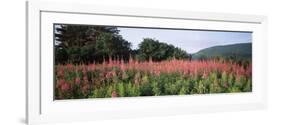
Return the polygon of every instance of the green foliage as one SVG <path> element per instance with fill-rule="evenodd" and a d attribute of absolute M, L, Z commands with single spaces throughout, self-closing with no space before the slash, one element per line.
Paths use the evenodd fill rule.
<path fill-rule="evenodd" d="M 140 96 L 149 96 L 153 95 L 152 87 L 151 84 L 141 84 L 140 87 Z"/>
<path fill-rule="evenodd" d="M 237 92 L 241 92 L 239 88 L 234 86 L 232 87 L 230 87 L 229 92 L 233 93 Z"/>
<path fill-rule="evenodd" d="M 123 97 L 125 96 L 125 88 L 123 83 L 118 83 L 117 87 L 118 85 L 118 96 Z"/>
<path fill-rule="evenodd" d="M 179 95 L 183 95 L 187 94 L 187 91 L 185 87 L 184 86 L 180 89 L 179 94 Z"/>
<path fill-rule="evenodd" d="M 225 72 L 223 72 L 221 76 L 221 82 L 223 83 L 227 83 L 228 81 L 227 77 L 227 73 Z"/>
<path fill-rule="evenodd" d="M 55 24 L 55 40 L 56 38 L 55 46 L 55 50 L 56 64 L 64 64 L 70 62 L 74 64 L 78 64 L 82 63 L 86 64 L 96 62 L 101 63 L 104 59 L 108 60 L 110 57 L 128 60 L 130 54 L 131 48 L 131 43 L 123 39 L 116 27 L 100 26 L 75 25 L 65 25 Z"/>
<path fill-rule="evenodd" d="M 55 62 L 61 62 L 63 64 L 68 61 L 68 57 L 69 59 L 68 54 L 68 53 L 66 49 L 60 47 L 56 47 L 55 50 L 56 55 L 55 56 Z"/>
<path fill-rule="evenodd" d="M 150 59 L 150 58 L 155 61 L 160 61 L 174 58 L 179 59 L 191 59 L 191 55 L 184 51 L 179 48 L 172 46 L 174 45 L 169 45 L 165 43 L 160 42 L 157 40 L 149 38 L 144 38 L 142 42 L 139 45 L 138 53 L 136 57 L 137 57 L 138 60 L 142 61 L 146 61 Z"/>
<path fill-rule="evenodd" d="M 242 88 L 243 93 L 244 92 L 248 92 L 252 91 L 252 87 L 251 80 L 249 78 L 246 83 L 246 85 L 245 83 L 243 87 Z"/>
<path fill-rule="evenodd" d="M 158 96 L 161 94 L 161 91 L 157 82 L 155 80 L 152 84 L 153 89 L 152 87 L 153 95 Z"/>
<path fill-rule="evenodd" d="M 106 96 L 104 97 L 111 97 L 113 91 L 113 87 L 110 85 L 107 89 Z"/>

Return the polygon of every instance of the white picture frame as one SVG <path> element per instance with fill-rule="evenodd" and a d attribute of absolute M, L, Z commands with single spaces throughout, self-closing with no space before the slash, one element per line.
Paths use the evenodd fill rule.
<path fill-rule="evenodd" d="M 171 10 L 148 9 L 136 8 L 117 7 L 97 5 L 93 3 L 86 4 L 61 2 L 28 1 L 26 5 L 27 12 L 26 23 L 26 45 L 27 49 L 26 54 L 27 55 L 26 78 L 27 99 L 26 104 L 26 120 L 28 124 L 33 124 L 53 122 L 79 121 L 108 119 L 129 118 L 155 116 L 161 116 L 198 113 L 260 109 L 266 108 L 266 90 L 267 86 L 266 79 L 267 72 L 266 61 L 266 48 L 267 44 L 266 39 L 266 32 L 267 18 L 264 16 L 200 12 L 190 12 Z M 253 32 L 253 90 L 251 93 L 219 94 L 197 95 L 174 96 L 156 97 L 140 97 L 107 99 L 83 99 L 58 101 L 53 99 L 53 80 L 52 76 L 53 56 L 53 42 L 46 42 L 53 39 L 53 32 L 52 25 L 56 23 L 110 25 L 133 26 L 155 27 L 197 29 L 210 30 L 247 31 Z"/>

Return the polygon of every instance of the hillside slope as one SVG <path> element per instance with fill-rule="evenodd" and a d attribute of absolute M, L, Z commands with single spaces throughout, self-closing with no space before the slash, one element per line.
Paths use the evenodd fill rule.
<path fill-rule="evenodd" d="M 252 57 L 252 43 L 237 43 L 239 44 L 224 45 L 220 46 L 216 46 L 208 48 L 203 49 L 198 52 L 193 54 L 192 57 L 194 59 L 211 58 L 221 56 L 219 57 L 224 57 L 226 58 L 231 56 L 235 56 L 241 58 L 247 59 L 251 59 Z"/>

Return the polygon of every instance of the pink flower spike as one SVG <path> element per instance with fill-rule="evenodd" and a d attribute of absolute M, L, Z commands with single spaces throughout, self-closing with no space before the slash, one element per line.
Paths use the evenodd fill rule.
<path fill-rule="evenodd" d="M 75 79 L 75 84 L 78 85 L 80 84 L 80 79 L 81 78 L 77 77 Z"/>
<path fill-rule="evenodd" d="M 68 91 L 70 89 L 70 85 L 67 83 L 63 83 L 65 84 L 61 85 L 61 90 L 64 91 Z"/>
<path fill-rule="evenodd" d="M 93 72 L 95 69 L 95 64 L 90 64 L 88 69 Z"/>
<path fill-rule="evenodd" d="M 111 94 L 112 98 L 117 97 L 117 93 L 114 89 L 114 91 L 112 91 L 112 96 Z"/>
<path fill-rule="evenodd" d="M 224 83 L 224 87 L 226 88 L 230 87 L 228 85 L 228 83 Z"/>
<path fill-rule="evenodd" d="M 66 66 L 68 71 L 73 71 L 74 69 L 74 68 L 73 64 L 67 64 L 67 66 Z"/>

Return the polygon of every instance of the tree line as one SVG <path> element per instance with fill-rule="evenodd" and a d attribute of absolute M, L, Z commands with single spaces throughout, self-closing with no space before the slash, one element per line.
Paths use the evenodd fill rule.
<path fill-rule="evenodd" d="M 55 42 L 54 46 L 55 56 L 55 64 L 63 64 L 67 63 L 80 64 L 97 63 L 101 63 L 105 60 L 112 58 L 116 60 L 121 60 L 128 61 L 130 57 L 134 58 L 135 60 L 144 61 L 151 59 L 154 61 L 159 61 L 166 60 L 174 58 L 179 59 L 186 59 L 190 60 L 192 58 L 191 54 L 190 54 L 183 50 L 170 44 L 165 43 L 151 38 L 144 38 L 142 42 L 139 45 L 138 49 L 131 49 L 131 43 L 124 39 L 119 33 L 120 32 L 117 27 L 111 26 L 99 26 L 77 25 L 73 25 L 55 24 L 54 32 Z"/>

